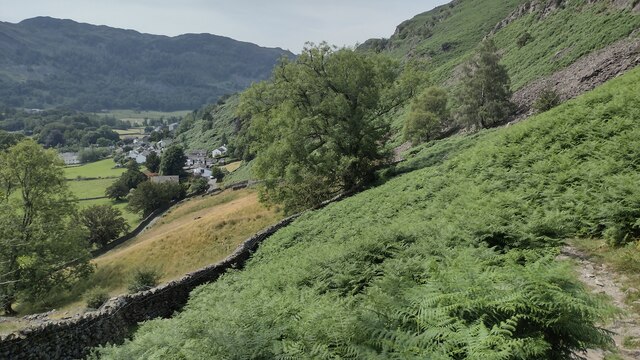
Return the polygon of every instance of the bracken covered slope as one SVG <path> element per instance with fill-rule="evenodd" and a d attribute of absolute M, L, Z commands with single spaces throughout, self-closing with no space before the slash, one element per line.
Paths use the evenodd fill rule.
<path fill-rule="evenodd" d="M 638 236 L 636 225 L 640 215 L 639 167 L 640 151 L 640 106 L 636 98 L 640 90 L 640 70 L 634 70 L 587 94 L 520 124 L 467 136 L 458 136 L 414 149 L 408 161 L 386 175 L 399 174 L 382 185 L 305 216 L 267 241 L 243 270 L 225 275 L 220 281 L 197 289 L 184 312 L 169 320 L 151 321 L 143 325 L 132 340 L 117 348 L 102 349 L 104 358 L 200 358 L 259 359 L 263 358 L 462 359 L 567 359 L 569 350 L 608 344 L 596 325 L 611 311 L 576 282 L 568 265 L 554 260 L 559 242 L 567 238 Z"/>

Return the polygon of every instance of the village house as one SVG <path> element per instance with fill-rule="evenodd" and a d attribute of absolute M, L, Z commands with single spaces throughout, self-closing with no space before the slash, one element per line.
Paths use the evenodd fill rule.
<path fill-rule="evenodd" d="M 193 150 L 186 154 L 187 159 L 185 164 L 189 167 L 197 166 L 206 167 L 212 163 L 207 157 L 207 152 L 204 150 Z"/>
<path fill-rule="evenodd" d="M 66 152 L 64 153 L 59 154 L 59 156 L 63 161 L 65 165 L 69 165 L 80 164 L 79 155 L 77 152 Z"/>
<path fill-rule="evenodd" d="M 222 146 L 212 151 L 212 157 L 214 157 L 214 158 L 222 156 L 226 154 L 228 150 L 225 144 Z"/>
<path fill-rule="evenodd" d="M 209 169 L 202 167 L 198 167 L 194 169 L 193 168 L 193 172 L 194 176 L 209 178 L 212 176 L 212 171 Z"/>
<path fill-rule="evenodd" d="M 145 150 L 141 152 L 139 148 L 138 150 L 131 150 L 128 155 L 128 157 L 135 160 L 137 164 L 142 164 L 146 162 L 147 157 L 150 153 L 151 152 Z"/>

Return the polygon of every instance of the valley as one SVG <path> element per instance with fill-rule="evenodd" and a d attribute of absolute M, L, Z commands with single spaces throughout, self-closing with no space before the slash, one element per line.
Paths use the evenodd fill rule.
<path fill-rule="evenodd" d="M 183 359 L 556 359 L 627 360 L 640 357 L 640 132 L 640 3 L 635 0 L 453 0 L 400 23 L 392 35 L 341 48 L 325 42 L 307 43 L 298 54 L 207 34 L 158 36 L 42 16 L 15 24 L 0 22 L 0 49 L 9 49 L 0 61 L 0 199 L 0 358 Z M 55 40 L 78 55 L 72 68 L 45 41 Z M 122 218 L 77 226 L 111 209 Z M 76 32 L 94 36 L 93 45 L 73 39 Z M 108 232 L 120 220 L 128 231 Z M 104 94 L 96 95 L 94 80 L 103 85 Z M 29 58 L 29 70 L 18 64 Z M 88 77 L 77 86 L 64 85 Z M 33 43 L 41 48 L 24 53 Z"/>

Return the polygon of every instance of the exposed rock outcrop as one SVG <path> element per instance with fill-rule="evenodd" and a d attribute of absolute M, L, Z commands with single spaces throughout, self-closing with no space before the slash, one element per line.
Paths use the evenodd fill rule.
<path fill-rule="evenodd" d="M 532 106 L 541 91 L 548 87 L 554 89 L 560 96 L 562 100 L 571 99 L 592 89 L 636 66 L 640 65 L 640 39 L 637 34 L 632 34 L 629 38 L 623 39 L 604 48 L 584 56 L 569 66 L 550 75 L 535 81 L 527 85 L 514 93 L 512 100 L 518 108 L 516 121 L 522 119 L 532 114 Z"/>

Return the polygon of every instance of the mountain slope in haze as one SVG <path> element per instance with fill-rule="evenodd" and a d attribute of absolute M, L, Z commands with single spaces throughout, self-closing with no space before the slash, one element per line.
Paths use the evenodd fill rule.
<path fill-rule="evenodd" d="M 220 96 L 242 90 L 254 81 L 267 78 L 278 59 L 283 56 L 294 56 L 290 52 L 277 48 L 263 48 L 253 44 L 208 34 L 189 34 L 172 37 L 144 34 L 138 32 L 45 17 L 38 17 L 15 24 L 0 22 L 0 96 L 8 106 L 42 108 L 62 105 L 81 110 L 92 110 L 126 108 L 134 109 L 173 110 L 193 109 L 207 103 L 215 102 Z"/>

